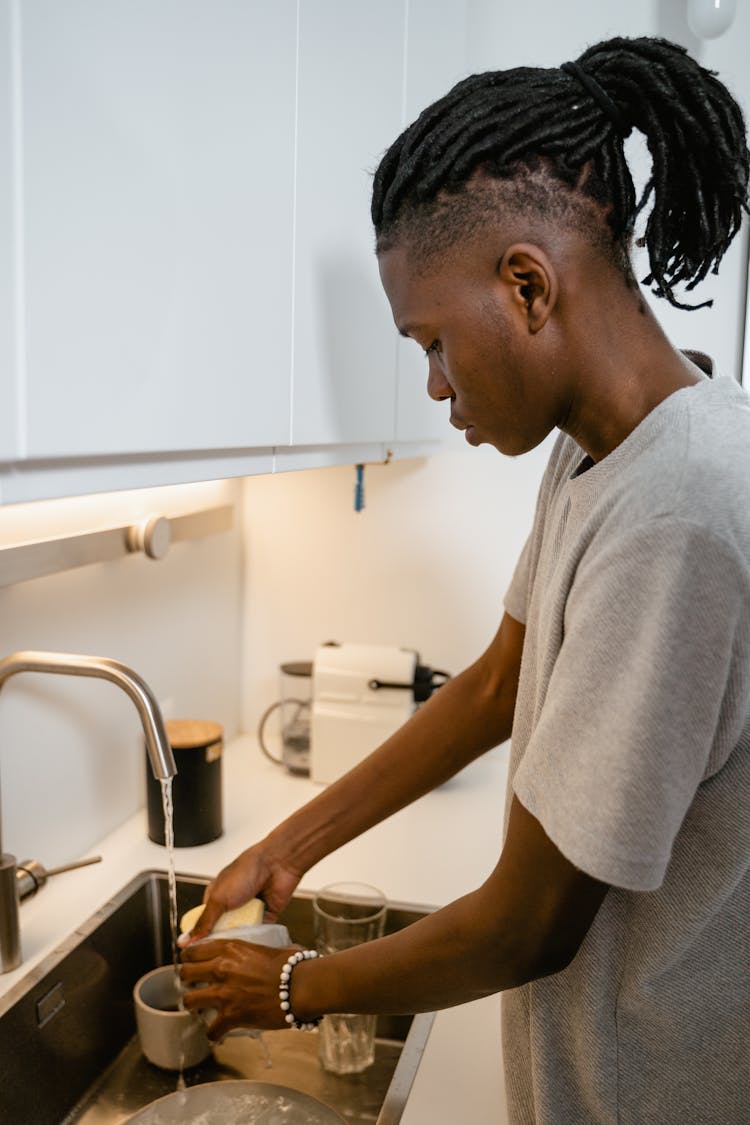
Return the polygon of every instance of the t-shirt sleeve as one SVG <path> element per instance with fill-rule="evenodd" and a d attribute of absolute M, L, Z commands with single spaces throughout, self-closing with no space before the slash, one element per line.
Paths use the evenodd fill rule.
<path fill-rule="evenodd" d="M 677 833 L 701 781 L 723 765 L 739 737 L 746 719 L 750 692 L 750 587 L 746 566 L 726 542 L 685 521 L 655 519 L 647 525 L 627 531 L 581 561 L 568 598 L 563 623 L 564 635 L 543 706 L 512 784 L 516 794 L 568 860 L 597 879 L 632 890 L 655 890 L 663 879 Z"/>
<path fill-rule="evenodd" d="M 504 597 L 504 607 L 507 613 L 520 623 L 525 624 L 527 620 L 527 609 L 531 580 L 530 568 L 531 534 L 527 539 L 519 557 L 509 586 Z"/>

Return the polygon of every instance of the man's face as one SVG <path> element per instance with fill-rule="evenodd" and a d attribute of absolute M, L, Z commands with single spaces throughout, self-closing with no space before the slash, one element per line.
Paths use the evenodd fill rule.
<path fill-rule="evenodd" d="M 415 340 L 428 355 L 428 394 L 437 401 L 450 400 L 450 423 L 464 431 L 470 445 L 488 443 L 507 455 L 517 455 L 535 447 L 554 428 L 554 409 L 537 370 L 541 350 L 530 333 L 517 300 L 513 303 L 509 289 L 499 276 L 496 256 L 489 248 L 449 252 L 437 266 L 418 272 L 410 269 L 408 251 L 397 245 L 379 256 L 381 278 L 399 332 Z"/>

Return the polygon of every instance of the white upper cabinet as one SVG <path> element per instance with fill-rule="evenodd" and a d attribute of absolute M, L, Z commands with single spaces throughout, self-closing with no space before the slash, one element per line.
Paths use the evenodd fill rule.
<path fill-rule="evenodd" d="M 466 76 L 467 38 L 467 5 L 457 0 L 409 0 L 404 104 L 405 110 L 404 127 L 412 122 L 424 108 L 443 95 L 460 79 Z M 449 435 L 448 409 L 445 404 L 435 403 L 428 398 L 426 389 L 428 364 L 420 346 L 412 340 L 397 337 L 396 443 L 442 439 Z"/>
<path fill-rule="evenodd" d="M 446 435 L 445 410 L 429 402 L 425 391 L 426 365 L 417 345 L 399 339 L 378 274 L 370 216 L 372 176 L 384 152 L 408 121 L 464 72 L 467 0 L 69 0 L 0 0 L 0 53 L 7 78 L 0 88 L 0 147 L 6 171 L 0 182 L 0 500 L 7 502 L 378 457 L 391 448 L 402 454 Z"/>
<path fill-rule="evenodd" d="M 19 116 L 23 150 L 21 228 L 24 269 L 27 455 L 39 458 L 271 446 L 289 441 L 291 348 L 296 22 L 296 0 L 261 2 L 227 0 L 38 0 L 20 5 Z M 0 142 L 6 142 L 0 103 Z"/>
<path fill-rule="evenodd" d="M 16 330 L 18 316 L 17 291 L 13 278 L 17 267 L 13 198 L 15 189 L 13 170 L 14 129 L 12 93 L 15 77 L 13 47 L 14 32 L 9 4 L 0 4 L 0 69 L 6 78 L 0 85 L 0 165 L 5 171 L 0 177 L 0 394 L 2 401 L 0 412 L 0 461 L 15 459 L 20 453 L 18 427 L 18 393 L 19 363 Z"/>
<path fill-rule="evenodd" d="M 293 401 L 292 440 L 295 445 L 390 441 L 394 432 L 397 335 L 379 279 L 370 216 L 371 178 L 382 154 L 401 129 L 406 0 L 302 0 L 300 7 Z"/>

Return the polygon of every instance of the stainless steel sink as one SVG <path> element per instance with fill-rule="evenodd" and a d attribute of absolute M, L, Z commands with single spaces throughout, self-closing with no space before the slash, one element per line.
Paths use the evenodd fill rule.
<path fill-rule="evenodd" d="M 120 1125 L 139 1109 L 176 1088 L 176 1076 L 153 1066 L 144 1059 L 136 1036 L 131 993 L 138 977 L 171 959 L 166 871 L 143 871 L 0 1000 L 0 1121 L 7 1125 Z M 317 1061 L 317 1035 L 282 1031 L 264 1033 L 261 1040 L 248 1037 L 230 1038 L 215 1048 L 213 1057 L 184 1074 L 186 1085 L 241 1078 L 269 1081 L 311 1094 L 339 1111 L 351 1125 L 395 1125 L 400 1119 L 435 1016 L 431 1015 L 378 1017 L 375 1064 L 361 1075 L 336 1076 L 325 1073 Z M 312 896 L 299 891 L 281 918 L 295 941 L 313 945 Z M 180 913 L 201 902 L 207 879 L 183 875 L 178 876 L 178 908 Z M 409 925 L 430 911 L 426 908 L 390 903 L 385 930 L 390 933 Z"/>

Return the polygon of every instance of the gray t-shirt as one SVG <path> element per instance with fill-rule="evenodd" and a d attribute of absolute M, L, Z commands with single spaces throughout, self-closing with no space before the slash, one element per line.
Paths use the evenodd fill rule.
<path fill-rule="evenodd" d="M 503 995 L 503 1041 L 510 1114 L 513 1124 L 728 1125 L 750 1122 L 750 401 L 734 380 L 717 377 L 668 396 L 608 457 L 593 465 L 569 436 L 558 438 L 541 486 L 535 521 L 505 600 L 506 611 L 527 626 L 512 738 L 509 786 L 569 861 L 611 887 L 575 960 L 562 972 Z"/>

